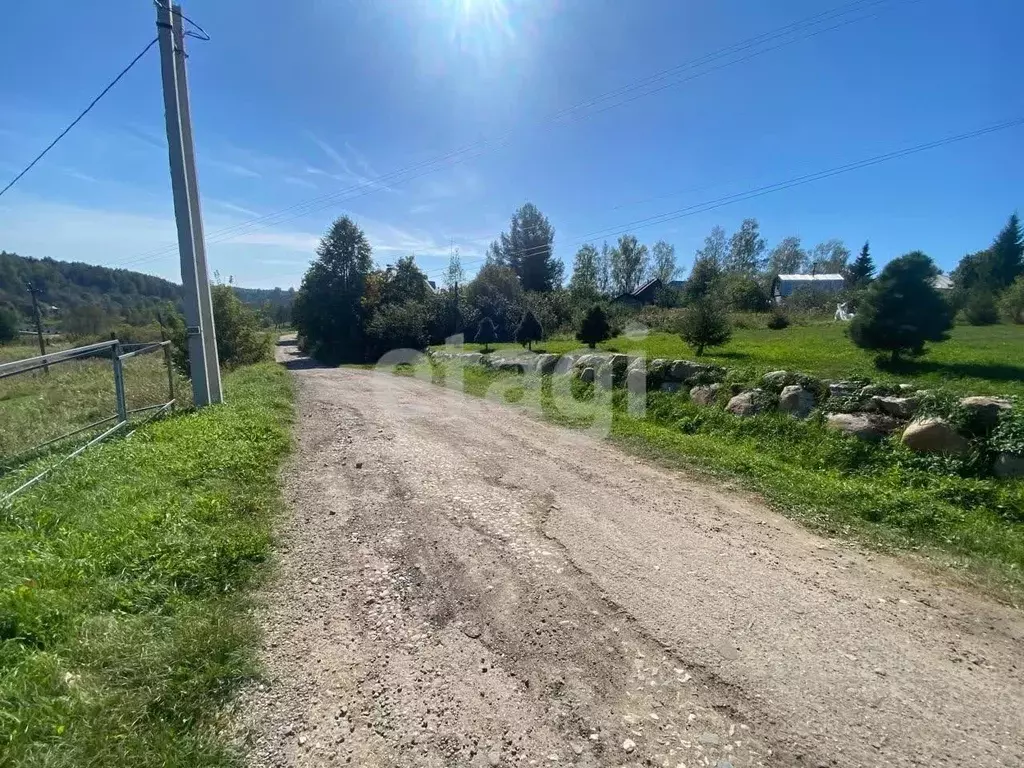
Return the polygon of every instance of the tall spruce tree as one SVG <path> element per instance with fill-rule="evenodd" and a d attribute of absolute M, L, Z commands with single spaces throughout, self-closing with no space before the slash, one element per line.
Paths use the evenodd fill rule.
<path fill-rule="evenodd" d="M 869 242 L 865 242 L 858 256 L 846 271 L 846 278 L 850 287 L 857 288 L 863 287 L 870 283 L 873 278 L 875 270 L 875 266 L 872 258 L 870 252 Z"/>

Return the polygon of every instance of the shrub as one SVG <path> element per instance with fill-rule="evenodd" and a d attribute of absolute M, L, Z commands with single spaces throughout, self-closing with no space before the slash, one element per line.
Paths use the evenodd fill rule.
<path fill-rule="evenodd" d="M 979 287 L 970 292 L 964 305 L 963 311 L 964 317 L 969 324 L 976 326 L 992 325 L 999 323 L 999 315 L 994 296 L 991 292 L 983 288 Z"/>
<path fill-rule="evenodd" d="M 770 306 L 770 300 L 767 293 L 758 281 L 750 277 L 739 275 L 731 275 L 724 279 L 724 293 L 729 309 L 736 312 L 766 312 Z"/>
<path fill-rule="evenodd" d="M 767 322 L 767 328 L 774 330 L 781 330 L 787 328 L 790 324 L 790 320 L 784 311 L 780 308 L 776 307 L 772 312 Z"/>
<path fill-rule="evenodd" d="M 857 346 L 869 350 L 888 351 L 895 362 L 901 353 L 921 354 L 926 341 L 944 341 L 952 324 L 952 309 L 934 287 L 932 282 L 938 271 L 931 259 L 921 252 L 912 252 L 889 263 L 867 291 L 856 316 L 850 324 L 850 337 Z"/>
<path fill-rule="evenodd" d="M 221 367 L 231 369 L 272 359 L 273 342 L 271 334 L 262 330 L 259 317 L 251 308 L 241 302 L 234 290 L 229 285 L 214 285 L 211 292 L 219 362 Z M 179 314 L 170 320 L 169 336 L 172 342 L 172 354 L 175 365 L 187 376 L 191 376 L 188 354 L 188 343 L 184 319 Z"/>
<path fill-rule="evenodd" d="M 400 349 L 408 349 L 423 350 L 430 342 L 429 330 L 433 323 L 434 317 L 430 306 L 425 302 L 410 302 L 401 304 L 397 303 L 385 304 L 377 308 L 366 329 L 369 359 L 378 360 L 389 351 Z"/>
<path fill-rule="evenodd" d="M 801 312 L 821 314 L 834 314 L 837 304 L 844 302 L 844 293 L 823 290 L 815 287 L 797 287 L 785 300 L 786 308 L 793 312 Z"/>
<path fill-rule="evenodd" d="M 1011 322 L 1019 324 L 1024 324 L 1024 275 L 1017 278 L 1013 284 L 1006 290 L 1001 299 L 999 305 L 1000 309 L 1006 318 Z"/>
<path fill-rule="evenodd" d="M 591 349 L 595 348 L 597 343 L 604 341 L 611 337 L 611 330 L 606 313 L 600 305 L 594 305 L 584 318 L 576 335 L 577 340 L 588 345 Z"/>
<path fill-rule="evenodd" d="M 680 337 L 694 349 L 697 356 L 701 356 L 706 347 L 724 345 L 731 337 L 731 325 L 727 314 L 719 304 L 709 299 L 703 299 L 695 302 L 682 313 L 679 330 Z"/>
<path fill-rule="evenodd" d="M 528 310 L 524 315 L 522 320 L 516 331 L 516 341 L 524 346 L 532 349 L 532 342 L 542 340 L 543 336 L 543 331 L 541 325 L 532 311 Z"/>

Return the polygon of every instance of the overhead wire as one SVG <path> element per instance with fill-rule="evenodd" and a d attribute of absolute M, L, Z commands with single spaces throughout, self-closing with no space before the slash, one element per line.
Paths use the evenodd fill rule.
<path fill-rule="evenodd" d="M 874 14 L 846 19 L 838 24 L 795 37 L 778 44 L 698 72 L 686 78 L 663 82 L 686 71 L 745 51 L 776 39 L 803 32 L 818 25 L 890 3 L 895 0 L 855 0 L 836 8 L 818 13 L 776 29 L 760 34 L 646 77 L 558 111 L 539 121 L 541 125 L 578 121 L 636 99 L 678 85 L 722 68 L 747 61 L 777 49 L 844 26 L 871 18 Z M 223 243 L 272 226 L 278 226 L 335 204 L 348 201 L 385 187 L 407 182 L 478 157 L 490 148 L 509 142 L 516 131 L 502 133 L 359 183 L 344 189 L 325 194 L 270 213 L 253 218 L 211 233 L 207 244 Z M 174 252 L 176 245 L 169 244 L 121 262 L 117 266 L 140 264 L 158 259 Z M 603 103 L 603 107 L 593 113 L 586 110 Z M 661 82 L 656 89 L 642 90 Z M 630 98 L 618 101 L 623 95 Z"/>
<path fill-rule="evenodd" d="M 126 67 L 119 72 L 116 76 L 89 104 L 74 120 L 66 126 L 48 146 L 44 149 L 0 191 L 0 197 L 10 189 L 23 177 L 51 150 L 90 112 L 96 105 L 144 56 L 157 42 L 157 38 L 154 38 L 138 53 Z"/>
<path fill-rule="evenodd" d="M 725 206 L 759 197 L 905 157 L 922 152 L 1019 126 L 1024 124 L 1024 116 L 993 124 L 974 130 L 919 144 L 815 172 L 798 176 L 776 183 L 765 185 L 625 223 L 590 232 L 571 242 L 569 246 L 584 244 L 592 240 L 608 238 L 717 209 Z M 513 252 L 515 256 L 527 256 L 549 249 L 551 245 L 543 244 Z M 467 260 L 463 265 L 487 261 L 485 256 Z M 445 272 L 446 267 L 426 272 L 428 276 Z"/>

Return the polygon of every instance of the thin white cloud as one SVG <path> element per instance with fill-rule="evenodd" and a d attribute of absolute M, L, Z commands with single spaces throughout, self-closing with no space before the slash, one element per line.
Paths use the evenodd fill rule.
<path fill-rule="evenodd" d="M 352 147 L 347 141 L 345 145 L 346 149 L 352 156 L 352 162 L 329 143 L 307 130 L 305 134 L 337 167 L 336 172 L 332 173 L 314 166 L 306 166 L 307 173 L 326 176 L 352 185 L 394 193 L 398 192 L 387 184 L 377 181 L 377 177 L 366 158 Z M 361 168 L 362 172 L 357 171 L 351 166 L 354 164 Z"/>
<path fill-rule="evenodd" d="M 287 184 L 312 189 L 317 189 L 316 185 L 310 182 L 300 178 L 292 176 L 287 176 L 282 180 Z"/>
<path fill-rule="evenodd" d="M 259 212 L 253 210 L 228 201 L 212 198 L 206 198 L 205 202 L 212 205 L 215 205 L 225 210 L 252 218 L 262 216 Z"/>
<path fill-rule="evenodd" d="M 229 173 L 246 178 L 263 178 L 261 174 L 251 168 L 235 163 L 223 161 L 218 159 L 210 159 L 205 162 Z"/>

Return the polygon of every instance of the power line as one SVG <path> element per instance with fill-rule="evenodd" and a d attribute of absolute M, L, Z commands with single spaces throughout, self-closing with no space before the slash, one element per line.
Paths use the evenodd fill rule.
<path fill-rule="evenodd" d="M 1024 116 L 983 127 L 975 130 L 954 135 L 815 172 L 794 177 L 787 180 L 750 189 L 615 226 L 591 232 L 567 244 L 571 246 L 583 244 L 592 240 L 603 239 L 717 209 L 737 202 L 741 202 L 879 164 L 1019 126 L 1024 124 Z M 549 245 L 545 244 L 524 249 L 513 254 L 517 256 L 527 256 L 549 249 Z M 486 257 L 479 257 L 463 263 L 477 263 L 486 261 Z M 441 270 L 432 270 L 426 274 L 431 275 Z"/>
<path fill-rule="evenodd" d="M 93 108 L 135 65 L 157 42 L 157 38 L 153 38 L 140 52 L 90 103 L 55 139 L 0 191 L 0 197 L 11 188 L 59 142 L 69 133 L 71 129 L 87 115 Z"/>
<path fill-rule="evenodd" d="M 729 66 L 744 62 L 778 49 L 871 17 L 874 14 L 846 19 L 837 24 L 804 34 L 799 34 L 822 24 L 893 2 L 895 0 L 855 0 L 836 8 L 818 13 L 768 32 L 763 33 L 646 77 L 558 111 L 540 120 L 540 124 L 568 123 L 577 121 Z M 341 190 L 323 195 L 231 226 L 211 234 L 209 240 L 211 244 L 229 241 L 243 235 L 288 222 L 330 206 L 369 194 L 386 184 L 405 183 L 437 171 L 481 156 L 489 147 L 508 143 L 515 131 L 507 132 L 399 169 Z M 700 71 L 682 79 L 670 80 L 682 73 L 786 37 L 791 39 Z M 171 245 L 143 253 L 118 265 L 139 264 L 157 259 L 173 252 L 175 246 Z M 587 112 L 592 108 L 602 104 L 601 110 Z"/>

